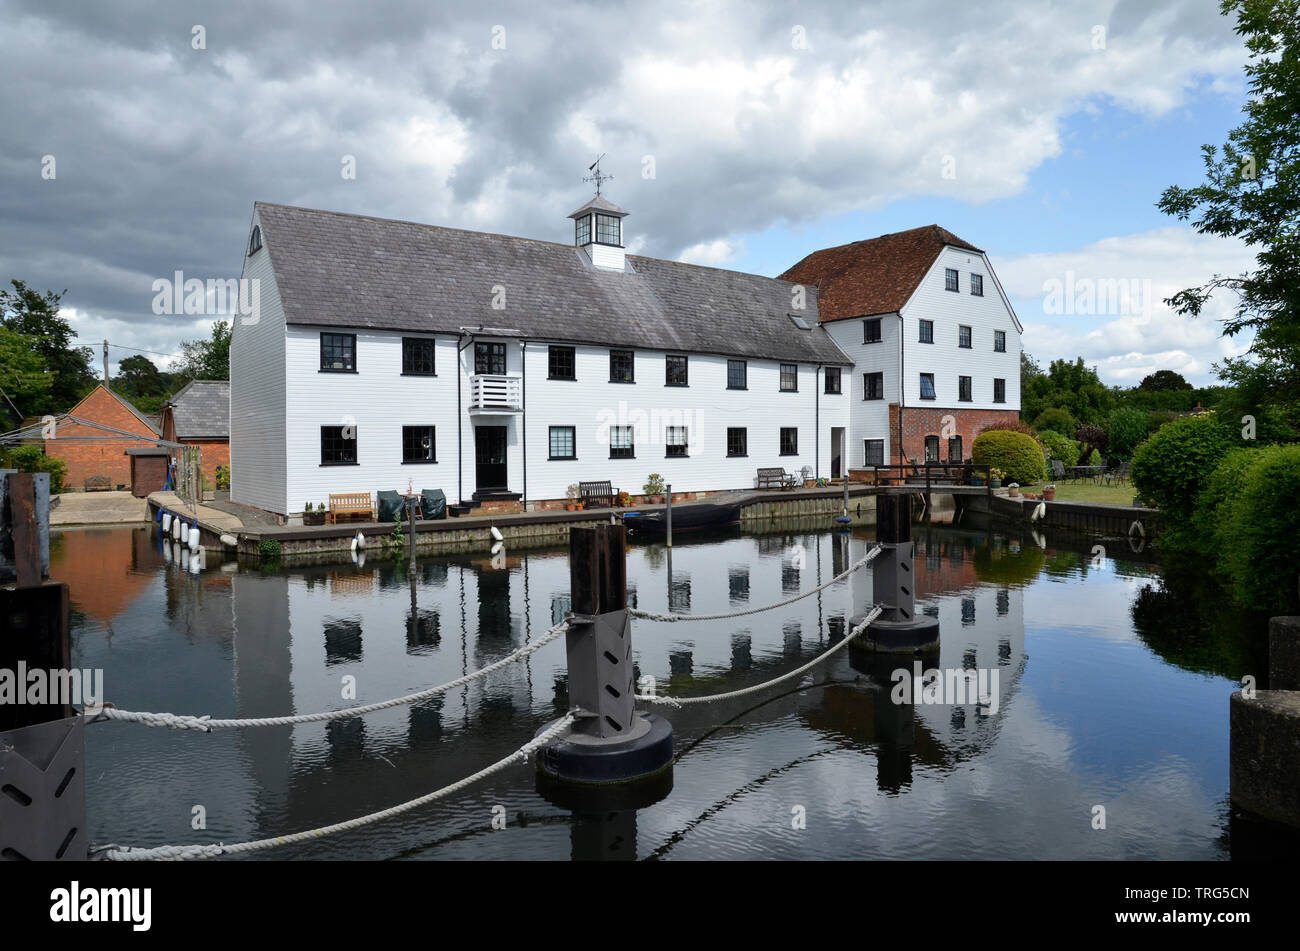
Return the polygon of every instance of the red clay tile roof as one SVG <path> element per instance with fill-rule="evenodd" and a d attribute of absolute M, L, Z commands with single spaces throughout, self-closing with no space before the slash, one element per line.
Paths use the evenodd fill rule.
<path fill-rule="evenodd" d="M 822 322 L 899 311 L 911 296 L 945 245 L 983 253 L 977 248 L 938 225 L 931 225 L 814 252 L 778 277 L 782 280 L 818 286 L 819 315 Z"/>

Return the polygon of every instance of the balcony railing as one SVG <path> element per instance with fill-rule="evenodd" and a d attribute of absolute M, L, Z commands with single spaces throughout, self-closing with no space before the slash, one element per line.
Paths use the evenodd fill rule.
<path fill-rule="evenodd" d="M 504 413 L 520 412 L 523 408 L 522 377 L 516 374 L 494 375 L 484 375 L 470 376 L 470 395 L 469 408 L 471 412 Z"/>

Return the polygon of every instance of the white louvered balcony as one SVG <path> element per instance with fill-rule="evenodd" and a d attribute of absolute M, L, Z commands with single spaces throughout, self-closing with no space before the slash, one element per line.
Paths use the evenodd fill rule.
<path fill-rule="evenodd" d="M 482 374 L 470 376 L 470 389 L 469 410 L 470 414 L 512 414 L 522 412 L 523 406 L 522 377 L 518 374 L 491 375 Z"/>

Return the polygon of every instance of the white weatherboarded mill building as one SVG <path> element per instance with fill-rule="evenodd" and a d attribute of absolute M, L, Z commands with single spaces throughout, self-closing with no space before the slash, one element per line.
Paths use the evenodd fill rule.
<path fill-rule="evenodd" d="M 489 501 L 532 508 L 562 501 L 570 484 L 601 479 L 636 496 L 652 472 L 681 492 L 703 493 L 754 487 L 758 468 L 778 467 L 806 477 L 840 477 L 862 450 L 841 456 L 850 429 L 857 448 L 868 438 L 890 439 L 887 419 L 857 393 L 854 347 L 819 312 L 817 281 L 800 283 L 625 254 L 622 210 L 599 195 L 573 213 L 573 245 L 262 203 L 255 205 L 242 278 L 259 281 L 259 312 L 236 322 L 231 344 L 231 498 L 282 515 L 295 515 L 336 493 L 441 488 L 451 504 Z M 940 296 L 935 320 L 962 319 L 942 309 L 962 303 Z M 1019 355 L 1018 327 L 1011 353 Z"/>

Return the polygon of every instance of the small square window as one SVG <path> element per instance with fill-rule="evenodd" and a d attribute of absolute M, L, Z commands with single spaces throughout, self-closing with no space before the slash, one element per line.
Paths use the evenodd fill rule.
<path fill-rule="evenodd" d="M 665 440 L 666 446 L 666 457 L 687 457 L 688 453 L 687 434 L 687 427 L 668 426 L 666 430 Z"/>
<path fill-rule="evenodd" d="M 610 382 L 634 383 L 634 351 L 628 350 L 610 350 Z"/>
<path fill-rule="evenodd" d="M 747 457 L 747 428 L 737 428 L 733 427 L 727 429 L 727 457 Z"/>
<path fill-rule="evenodd" d="M 878 400 L 883 399 L 883 372 L 863 373 L 864 389 L 863 400 Z"/>
<path fill-rule="evenodd" d="M 728 389 L 737 389 L 742 390 L 747 389 L 747 362 L 744 360 L 729 359 L 727 366 L 728 380 L 727 385 Z"/>
<path fill-rule="evenodd" d="M 971 274 L 971 288 L 970 293 L 974 296 L 983 296 L 983 276 L 978 274 Z"/>
<path fill-rule="evenodd" d="M 780 455 L 798 455 L 798 431 L 797 427 L 781 427 L 780 432 Z"/>
<path fill-rule="evenodd" d="M 596 239 L 598 243 L 617 246 L 621 246 L 621 226 L 620 219 L 616 216 L 596 214 Z"/>
<path fill-rule="evenodd" d="M 863 326 L 864 334 L 863 343 L 873 343 L 882 341 L 882 322 L 880 318 L 873 318 L 864 321 Z"/>
<path fill-rule="evenodd" d="M 610 458 L 634 458 L 634 435 L 632 426 L 613 426 L 610 430 Z"/>
<path fill-rule="evenodd" d="M 576 446 L 575 427 L 569 426 L 551 426 L 549 430 L 549 440 L 550 460 L 571 460 L 576 458 L 575 444 Z"/>
<path fill-rule="evenodd" d="M 841 394 L 841 368 L 837 367 L 829 367 L 825 369 L 825 394 Z"/>
<path fill-rule="evenodd" d="M 591 243 L 591 215 L 583 215 L 575 220 L 575 242 L 577 246 L 583 246 Z"/>
<path fill-rule="evenodd" d="M 959 376 L 959 401 L 972 401 L 972 378 L 969 376 Z"/>
<path fill-rule="evenodd" d="M 555 380 L 575 380 L 575 348 L 564 346 L 549 346 L 548 351 L 548 378 Z"/>
<path fill-rule="evenodd" d="M 475 347 L 475 374 L 496 375 L 504 375 L 506 371 L 506 361 L 505 344 L 500 342 L 476 342 Z"/>
<path fill-rule="evenodd" d="M 797 391 L 798 387 L 797 382 L 798 378 L 797 373 L 798 368 L 796 364 L 780 364 L 780 390 L 784 392 L 790 392 Z"/>
<path fill-rule="evenodd" d="M 402 375 L 435 375 L 435 358 L 436 340 L 423 338 L 402 338 Z"/>
<path fill-rule="evenodd" d="M 327 372 L 356 372 L 356 336 L 352 334 L 320 333 L 321 357 L 320 370 Z"/>
<path fill-rule="evenodd" d="M 321 465 L 357 465 L 357 428 L 353 426 L 321 426 Z"/>
<path fill-rule="evenodd" d="M 964 325 L 959 325 L 959 347 L 968 349 L 972 347 L 972 330 L 970 326 Z"/>
<path fill-rule="evenodd" d="M 933 344 L 933 330 L 934 324 L 932 320 L 927 320 L 923 319 L 919 321 L 919 342 Z"/>
<path fill-rule="evenodd" d="M 669 386 L 688 386 L 688 361 L 686 355 L 667 355 L 665 359 L 665 384 Z"/>
<path fill-rule="evenodd" d="M 435 463 L 436 459 L 435 426 L 402 426 L 402 433 L 403 463 Z"/>
<path fill-rule="evenodd" d="M 994 352 L 1006 352 L 1006 332 L 999 330 L 994 332 Z"/>
<path fill-rule="evenodd" d="M 995 378 L 993 382 L 994 384 L 994 396 L 993 401 L 996 403 L 1006 403 L 1005 384 L 1005 379 Z"/>
<path fill-rule="evenodd" d="M 920 373 L 920 399 L 932 400 L 936 399 L 936 394 L 933 373 Z"/>
<path fill-rule="evenodd" d="M 945 268 L 945 291 L 959 292 L 959 272 L 955 269 L 951 269 Z"/>

